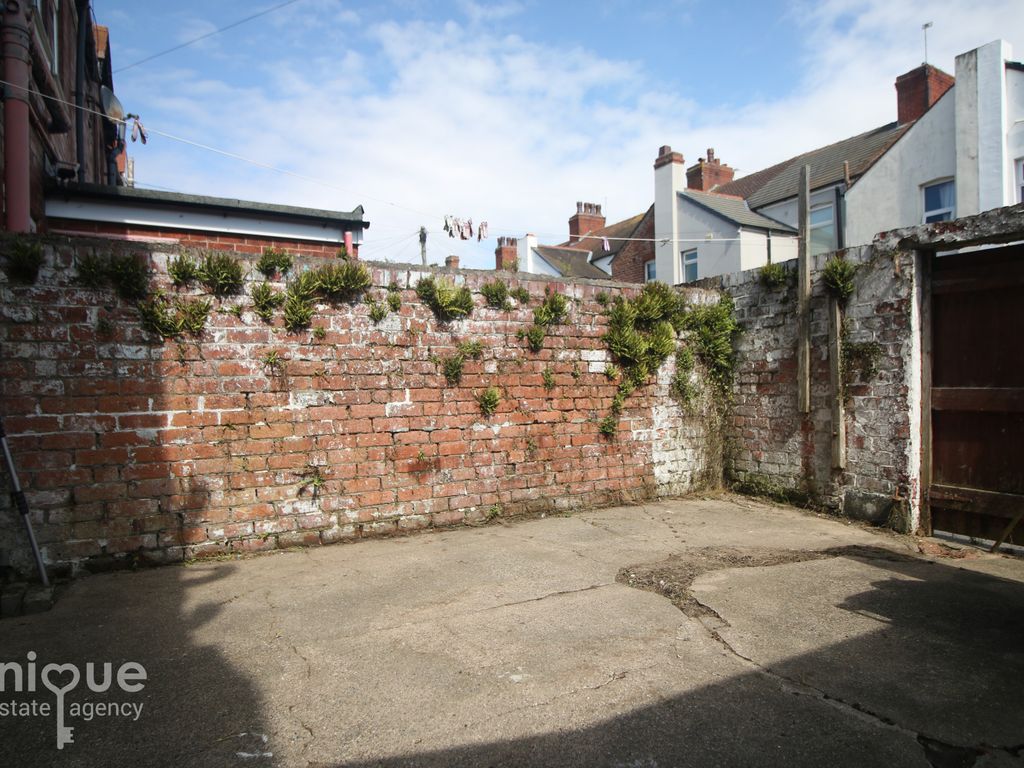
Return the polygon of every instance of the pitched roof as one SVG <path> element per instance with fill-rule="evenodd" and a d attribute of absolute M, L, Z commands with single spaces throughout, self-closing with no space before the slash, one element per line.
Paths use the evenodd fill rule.
<path fill-rule="evenodd" d="M 592 255 L 592 259 L 598 259 L 616 255 L 628 242 L 628 238 L 632 236 L 646 214 L 643 212 L 632 217 L 591 231 L 580 236 L 577 242 L 567 241 L 559 245 L 560 248 L 572 248 L 589 251 Z M 603 250 L 603 238 L 608 238 L 610 250 Z"/>
<path fill-rule="evenodd" d="M 713 191 L 743 197 L 753 210 L 797 195 L 801 167 L 809 164 L 811 168 L 810 185 L 812 190 L 842 181 L 845 177 L 844 162 L 848 162 L 850 178 L 857 178 L 866 171 L 899 139 L 912 123 L 901 124 L 894 122 L 884 126 L 800 155 L 718 187 Z"/>
<path fill-rule="evenodd" d="M 795 233 L 794 229 L 788 225 L 754 212 L 750 210 L 746 201 L 741 198 L 733 196 L 727 196 L 717 193 L 707 193 L 689 189 L 679 192 L 680 197 L 691 201 L 697 205 L 739 226 L 789 233 Z"/>
<path fill-rule="evenodd" d="M 589 262 L 590 251 L 558 246 L 544 246 L 538 245 L 535 249 L 541 256 L 547 262 L 564 276 L 603 279 L 611 279 L 610 275 Z"/>

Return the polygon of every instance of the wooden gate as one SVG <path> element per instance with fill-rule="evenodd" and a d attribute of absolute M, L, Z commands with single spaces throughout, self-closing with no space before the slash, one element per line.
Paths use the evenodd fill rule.
<path fill-rule="evenodd" d="M 924 362 L 926 419 L 923 476 L 927 484 L 931 529 L 997 541 L 1014 518 L 1024 511 L 1024 245 L 930 258 L 930 281 L 926 275 Z M 1008 541 L 1024 546 L 1024 520 L 1017 525 Z"/>

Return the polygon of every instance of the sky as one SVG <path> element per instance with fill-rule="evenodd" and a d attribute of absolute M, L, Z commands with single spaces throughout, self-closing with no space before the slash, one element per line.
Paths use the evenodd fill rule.
<path fill-rule="evenodd" d="M 895 77 L 920 65 L 925 56 L 922 24 L 928 21 L 928 62 L 953 74 L 955 56 L 1001 37 L 1012 44 L 1016 60 L 1024 59 L 1024 3 L 1020 0 L 768 0 L 735 3 L 728 0 L 592 0 L 586 3 L 545 0 L 362 0 L 301 0 L 136 67 L 136 62 L 279 4 L 284 0 L 153 3 L 92 0 L 94 17 L 110 29 L 115 91 L 127 111 L 137 113 L 151 133 L 147 145 L 129 144 L 139 187 L 343 211 L 363 205 L 369 225 L 360 254 L 366 259 L 419 263 L 418 227 L 428 228 L 428 259 L 436 264 L 456 254 L 464 267 L 494 268 L 495 236 L 536 234 L 541 243 L 564 242 L 577 201 L 600 203 L 609 223 L 644 212 L 654 200 L 653 162 L 660 146 L 668 144 L 691 164 L 710 148 L 741 176 L 801 153 L 896 120 Z M 490 239 L 481 242 L 450 239 L 442 230 L 445 214 L 488 222 Z"/>

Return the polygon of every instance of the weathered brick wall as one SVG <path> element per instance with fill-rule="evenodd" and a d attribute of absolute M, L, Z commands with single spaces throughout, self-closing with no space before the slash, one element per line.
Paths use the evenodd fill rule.
<path fill-rule="evenodd" d="M 724 277 L 720 283 L 735 298 L 737 318 L 743 331 L 737 342 L 737 376 L 727 459 L 727 474 L 734 483 L 766 483 L 790 491 L 849 516 L 886 521 L 896 501 L 908 524 L 913 522 L 918 500 L 919 333 L 917 327 L 915 260 L 913 251 L 902 252 L 870 246 L 846 251 L 844 257 L 860 265 L 856 278 L 856 289 L 844 310 L 850 341 L 878 344 L 877 374 L 863 382 L 856 370 L 848 374 L 848 399 L 846 404 L 847 466 L 844 472 L 831 469 L 831 393 L 828 350 L 828 298 L 820 276 L 829 253 L 816 257 L 812 266 L 811 339 L 811 413 L 806 417 L 797 410 L 797 306 L 795 261 L 785 263 L 790 280 L 784 287 L 769 289 L 761 283 L 759 269 Z"/>
<path fill-rule="evenodd" d="M 254 315 L 247 293 L 224 299 L 197 341 L 159 343 L 140 328 L 137 311 L 110 291 L 80 288 L 73 265 L 77 254 L 133 251 L 150 262 L 157 284 L 170 293 L 165 266 L 176 249 L 164 245 L 52 238 L 45 240 L 45 264 L 34 286 L 11 285 L 0 273 L 0 376 L 3 416 L 46 560 L 59 569 L 134 561 L 167 562 L 222 553 L 314 544 L 485 519 L 492 514 L 542 513 L 683 492 L 708 480 L 706 423 L 669 403 L 670 361 L 653 382 L 629 396 L 616 440 L 600 436 L 597 425 L 608 410 L 617 386 L 604 375 L 609 356 L 601 339 L 607 324 L 597 292 L 634 294 L 638 286 L 515 275 L 509 282 L 528 288 L 535 302 L 508 312 L 486 308 L 478 292 L 472 318 L 441 325 L 412 289 L 424 268 L 370 264 L 378 298 L 393 280 L 402 288 L 402 308 L 375 326 L 365 304 L 318 305 L 314 324 L 326 334 L 286 333 L 279 313 L 270 327 Z M 533 354 L 517 335 L 532 323 L 532 310 L 547 285 L 573 298 L 568 322 L 551 328 L 542 351 Z M 481 340 L 484 359 L 467 362 L 461 385 L 449 386 L 431 358 L 452 354 L 460 340 Z M 0 546 L 25 573 L 31 571 L 28 550 L 11 508 L 0 506 Z M 491 384 L 502 389 L 502 402 L 493 417 L 483 417 L 473 395 Z M 495 275 L 465 270 L 447 273 L 476 289 Z M 263 362 L 270 351 L 284 360 L 278 371 Z M 321 488 L 307 484 L 313 467 L 325 478 Z M 555 373 L 554 389 L 543 387 L 545 366 Z M 238 318 L 226 310 L 241 304 Z"/>

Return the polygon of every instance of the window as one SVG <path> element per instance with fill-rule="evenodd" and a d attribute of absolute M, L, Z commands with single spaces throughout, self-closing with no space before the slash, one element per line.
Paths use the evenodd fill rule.
<path fill-rule="evenodd" d="M 59 52 L 60 0 L 32 0 L 32 5 L 35 11 L 34 16 L 36 25 L 40 33 L 41 38 L 48 44 L 45 50 L 45 58 L 48 59 L 50 69 L 53 74 L 58 74 Z"/>
<path fill-rule="evenodd" d="M 650 282 L 656 280 L 656 260 L 650 260 L 644 263 L 644 273 L 646 282 Z"/>
<path fill-rule="evenodd" d="M 814 255 L 835 250 L 836 246 L 836 230 L 832 204 L 826 204 L 812 207 L 810 211 L 810 254 Z"/>
<path fill-rule="evenodd" d="M 924 213 L 923 222 L 927 223 L 951 220 L 954 216 L 955 204 L 955 189 L 953 180 L 924 186 Z"/>
<path fill-rule="evenodd" d="M 683 282 L 688 283 L 698 280 L 698 254 L 696 250 L 688 251 L 682 253 L 682 268 Z"/>
<path fill-rule="evenodd" d="M 1024 158 L 1019 158 L 1015 164 L 1015 185 L 1017 192 L 1017 196 L 1016 203 L 1024 202 Z"/>
<path fill-rule="evenodd" d="M 60 0 L 53 0 L 51 8 L 51 36 L 50 40 L 51 44 L 51 72 L 58 75 L 59 57 L 59 24 Z"/>

